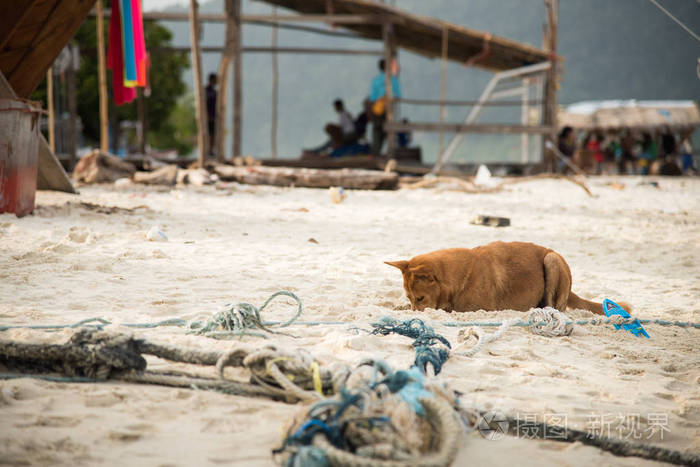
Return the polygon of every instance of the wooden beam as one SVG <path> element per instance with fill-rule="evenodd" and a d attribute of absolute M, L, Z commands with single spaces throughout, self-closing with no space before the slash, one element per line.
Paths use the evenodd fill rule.
<path fill-rule="evenodd" d="M 55 153 L 55 120 L 54 103 L 53 80 L 53 76 L 52 67 L 49 67 L 46 73 L 47 91 L 48 124 L 49 146 L 52 152 Z"/>
<path fill-rule="evenodd" d="M 233 17 L 233 24 L 232 22 L 234 41 L 233 84 L 233 114 L 232 131 L 233 135 L 232 140 L 232 157 L 237 157 L 242 155 L 242 55 L 241 51 L 242 47 L 241 18 L 241 0 L 234 0 Z"/>
<path fill-rule="evenodd" d="M 385 68 L 384 72 L 385 78 L 385 99 L 386 103 L 385 110 L 384 132 L 386 133 L 387 147 L 387 156 L 389 159 L 393 158 L 394 150 L 394 132 L 390 128 L 394 120 L 393 101 L 393 94 L 391 78 L 393 54 L 392 40 L 393 32 L 393 25 L 386 21 L 382 26 L 382 33 L 384 45 L 384 60 Z M 381 152 L 381 147 L 377 149 Z"/>
<path fill-rule="evenodd" d="M 34 5 L 39 0 L 3 0 L 3 5 L 0 13 L 0 50 L 3 50 L 9 39 L 23 22 Z"/>
<path fill-rule="evenodd" d="M 94 0 L 62 0 L 54 3 L 46 1 L 38 4 L 27 17 L 23 23 L 7 41 L 5 46 L 9 51 L 17 47 L 27 47 L 26 52 L 11 70 L 2 68 L 6 78 L 19 97 L 27 99 L 45 77 L 45 72 L 69 40 L 76 32 L 94 4 Z M 40 9 L 36 17 L 32 14 Z M 31 17 L 31 24 L 26 20 Z"/>
<path fill-rule="evenodd" d="M 402 123 L 398 122 L 388 126 L 395 132 L 410 131 L 435 132 L 460 133 L 485 133 L 508 134 L 520 134 L 524 133 L 533 134 L 546 134 L 551 133 L 552 128 L 548 126 L 518 125 L 516 124 L 466 124 L 444 123 L 420 122 L 414 122 Z"/>
<path fill-rule="evenodd" d="M 97 1 L 97 19 L 96 24 L 97 42 L 99 95 L 100 135 L 100 151 L 104 154 L 109 153 L 108 114 L 107 87 L 104 35 L 104 26 L 103 15 L 101 14 L 102 8 L 102 0 Z"/>
<path fill-rule="evenodd" d="M 548 70 L 545 85 L 545 92 L 544 124 L 552 128 L 552 130 L 547 139 L 556 147 L 557 133 L 557 93 L 558 67 L 556 58 L 557 42 L 558 4 L 558 0 L 545 0 L 547 16 L 547 31 L 545 48 L 549 54 L 551 62 L 551 66 Z M 555 169 L 555 159 L 552 151 L 545 150 L 543 157 L 547 171 L 553 172 Z M 542 148 L 547 148 L 547 143 Z"/>
<path fill-rule="evenodd" d="M 330 15 L 322 14 L 297 14 L 295 15 L 241 15 L 241 23 L 267 23 L 271 24 L 305 22 L 314 22 L 344 24 L 379 24 L 383 22 L 384 15 L 368 15 L 334 14 Z M 160 11 L 156 12 L 143 12 L 143 20 L 188 21 L 188 14 L 183 12 L 171 12 Z M 218 13 L 201 13 L 199 16 L 201 22 L 226 22 L 226 15 Z M 105 16 L 111 15 L 111 10 L 105 10 Z"/>
<path fill-rule="evenodd" d="M 202 72 L 201 55 L 199 49 L 200 24 L 198 14 L 198 0 L 190 0 L 190 36 L 192 63 L 195 110 L 197 125 L 197 135 L 198 163 L 200 167 L 204 167 L 209 147 L 207 143 L 208 139 L 208 127 L 206 123 L 206 116 L 207 116 L 202 84 Z"/>
<path fill-rule="evenodd" d="M 341 55 L 358 55 L 383 56 L 383 50 L 363 49 L 359 49 L 355 50 L 351 49 L 327 48 L 291 47 L 264 47 L 248 46 L 241 49 L 241 53 L 271 53 L 275 54 L 279 53 L 298 54 L 318 54 Z M 159 47 L 149 48 L 150 52 L 172 51 L 177 52 L 189 52 L 191 47 L 179 46 L 170 46 L 168 47 Z M 199 50 L 203 53 L 223 53 L 226 48 L 218 46 L 201 46 Z"/>
<path fill-rule="evenodd" d="M 415 105 L 438 106 L 472 106 L 476 105 L 489 106 L 495 106 L 499 107 L 504 106 L 521 106 L 523 101 L 498 101 L 480 102 L 477 100 L 435 100 L 425 99 L 403 98 L 395 99 L 397 103 Z M 529 104 L 540 104 L 544 102 L 543 100 L 530 100 Z"/>
<path fill-rule="evenodd" d="M 447 67 L 448 45 L 448 37 L 449 31 L 447 27 L 443 27 L 442 36 L 442 46 L 441 69 L 441 77 L 440 98 L 441 102 L 440 107 L 440 123 L 444 123 L 447 119 L 447 110 L 444 103 L 446 100 L 446 87 Z M 444 147 L 444 132 L 440 132 L 439 137 L 439 149 L 438 154 L 442 154 Z"/>
<path fill-rule="evenodd" d="M 279 82 L 278 59 L 277 52 L 272 52 L 272 78 L 271 121 L 270 144 L 270 152 L 273 159 L 277 159 L 277 137 L 278 115 L 278 104 Z M 271 48 L 277 48 L 277 42 L 278 30 L 275 26 L 272 30 L 271 41 Z M 272 12 L 272 16 L 277 16 L 277 9 L 273 5 Z"/>
<path fill-rule="evenodd" d="M 234 0 L 225 0 L 224 8 L 227 19 L 225 34 L 225 42 L 221 59 L 218 71 L 218 85 L 215 138 L 216 141 L 215 146 L 216 160 L 223 163 L 226 154 L 225 143 L 226 139 L 225 124 L 227 114 L 228 94 L 228 83 L 229 73 L 235 52 L 235 29 L 234 21 L 235 7 Z"/>
<path fill-rule="evenodd" d="M 78 116 L 77 109 L 77 97 L 76 74 L 78 70 L 77 66 L 79 62 L 78 51 L 78 46 L 71 44 L 69 48 L 71 60 L 69 65 L 66 71 L 68 111 L 69 112 L 68 125 L 67 149 L 69 156 L 68 169 L 72 170 L 77 161 L 77 120 Z"/>

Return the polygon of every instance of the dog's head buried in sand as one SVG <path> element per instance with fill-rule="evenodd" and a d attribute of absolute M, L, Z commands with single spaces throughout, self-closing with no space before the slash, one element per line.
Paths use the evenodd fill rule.
<path fill-rule="evenodd" d="M 524 311 L 537 307 L 552 307 L 564 312 L 568 308 L 583 309 L 603 315 L 602 304 L 582 299 L 571 291 L 572 278 L 569 267 L 562 256 L 550 249 L 530 243 L 516 242 L 496 242 L 471 249 L 459 248 L 440 250 L 417 256 L 407 261 L 394 261 L 385 263 L 400 269 L 403 275 L 404 289 L 413 309 L 421 311 L 427 308 L 461 312 L 483 310 L 491 311 L 509 309 Z M 629 305 L 620 303 L 626 310 L 630 310 Z"/>

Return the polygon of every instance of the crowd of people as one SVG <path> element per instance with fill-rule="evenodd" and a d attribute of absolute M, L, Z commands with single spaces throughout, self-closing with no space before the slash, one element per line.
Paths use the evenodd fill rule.
<path fill-rule="evenodd" d="M 354 118 L 350 113 L 341 99 L 336 99 L 332 104 L 338 116 L 338 123 L 329 123 L 325 126 L 324 130 L 328 137 L 327 141 L 315 148 L 303 150 L 304 156 L 323 156 L 336 157 L 359 154 L 371 154 L 375 156 L 380 156 L 386 137 L 385 125 L 386 119 L 386 63 L 383 59 L 378 62 L 379 73 L 371 80 L 368 97 L 363 101 L 361 110 Z M 390 79 L 393 98 L 401 98 L 401 88 L 398 78 L 398 67 L 395 61 L 391 64 Z M 398 133 L 397 138 L 397 144 L 401 147 L 406 147 L 410 142 L 411 138 L 409 133 Z M 366 134 L 370 123 L 372 128 L 371 137 Z"/>
<path fill-rule="evenodd" d="M 562 129 L 558 138 L 558 149 L 563 157 L 586 172 L 598 174 L 678 175 L 690 175 L 699 173 L 691 141 L 692 129 L 683 130 L 677 135 L 668 128 L 658 131 L 639 131 L 628 129 L 617 131 L 591 131 L 578 133 L 574 128 L 567 126 Z M 566 161 L 560 160 L 559 171 L 565 173 L 571 170 Z"/>

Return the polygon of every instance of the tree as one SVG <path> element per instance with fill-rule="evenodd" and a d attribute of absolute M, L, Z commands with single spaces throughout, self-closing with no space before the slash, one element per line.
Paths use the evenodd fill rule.
<path fill-rule="evenodd" d="M 186 90 L 186 85 L 182 79 L 183 71 L 189 67 L 189 58 L 186 52 L 175 52 L 167 50 L 171 43 L 172 35 L 170 31 L 153 20 L 144 20 L 145 39 L 151 62 L 149 75 L 150 95 L 146 99 L 147 116 L 149 124 L 148 141 L 155 145 L 160 142 L 169 146 L 154 146 L 166 150 L 176 145 L 179 153 L 188 153 L 192 150 L 191 141 L 178 141 L 173 139 L 174 135 L 187 133 L 187 129 L 177 128 L 173 125 L 194 125 L 194 116 L 189 123 L 185 117 L 174 119 L 170 118 L 171 114 L 176 108 L 179 99 Z M 78 113 L 82 121 L 84 137 L 92 143 L 99 141 L 99 87 L 97 67 L 96 30 L 96 20 L 91 18 L 85 21 L 74 38 L 81 50 L 81 65 L 77 74 L 78 90 Z M 137 120 L 136 101 L 122 106 L 116 107 L 110 95 L 109 104 L 109 113 L 113 116 L 116 108 L 117 121 Z M 111 91 L 111 72 L 108 72 L 108 86 Z M 107 26 L 104 34 L 108 34 Z"/>

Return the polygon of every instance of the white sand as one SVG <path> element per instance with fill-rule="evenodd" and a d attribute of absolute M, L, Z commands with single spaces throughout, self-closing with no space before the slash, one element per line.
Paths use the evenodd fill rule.
<path fill-rule="evenodd" d="M 0 324 L 70 323 L 97 316 L 116 322 L 150 322 L 174 317 L 189 319 L 219 310 L 227 302 L 244 301 L 260 305 L 271 293 L 286 288 L 303 298 L 306 320 L 340 320 L 362 328 L 383 315 L 406 318 L 420 314 L 393 309 L 407 304 L 399 271 L 382 263 L 446 247 L 470 247 L 498 240 L 532 241 L 559 251 L 572 267 L 574 291 L 588 299 L 628 300 L 639 317 L 698 321 L 700 290 L 700 180 L 659 179 L 660 189 L 627 177 L 625 190 L 612 189 L 609 178 L 588 181 L 596 197 L 590 198 L 578 186 L 560 180 L 521 183 L 500 194 L 469 195 L 436 189 L 392 192 L 351 192 L 343 204 L 333 205 L 326 190 L 233 186 L 228 190 L 82 187 L 80 197 L 48 192 L 38 192 L 36 214 L 22 219 L 0 214 Z M 651 341 L 608 327 L 578 327 L 570 338 L 536 337 L 523 328 L 513 329 L 473 358 L 451 357 L 442 374 L 452 387 L 464 393 L 464 405 L 542 420 L 547 414 L 566 414 L 568 427 L 586 430 L 603 421 L 613 435 L 630 433 L 618 417 L 628 416 L 640 441 L 690 452 L 700 452 L 700 331 L 648 325 Z M 281 426 L 299 407 L 202 391 L 122 384 L 62 384 L 22 379 L 0 382 L 0 463 L 54 465 L 274 465 L 269 451 L 279 438 Z M 611 465 L 654 465 L 635 458 L 618 458 L 583 445 L 509 438 L 491 442 L 474 433 L 466 435 L 457 465 L 574 465 L 592 463 Z M 353 365 L 366 356 L 386 358 L 395 368 L 407 368 L 414 356 L 408 337 L 355 334 L 346 326 L 291 327 L 298 338 L 274 338 L 279 345 L 305 348 L 325 363 L 339 359 Z M 270 342 L 252 338 L 229 342 L 184 335 L 182 328 L 162 328 L 136 332 L 159 342 L 222 349 L 240 345 L 257 347 Z M 455 344 L 457 329 L 440 326 L 440 321 L 501 319 L 519 315 L 515 312 L 452 314 L 431 310 L 422 314 Z M 15 330 L 1 333 L 0 338 L 63 343 L 71 333 Z M 513 226 L 501 229 L 469 225 L 477 214 L 511 217 Z M 148 206 L 131 213 L 104 214 L 79 206 L 80 201 L 120 207 Z M 266 320 L 289 318 L 294 307 L 283 299 L 263 314 Z M 156 224 L 169 236 L 169 242 L 148 242 L 143 234 Z M 648 439 L 655 417 L 664 430 Z M 587 311 L 569 311 L 571 318 L 591 317 Z"/>

